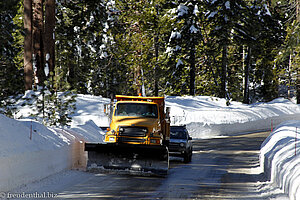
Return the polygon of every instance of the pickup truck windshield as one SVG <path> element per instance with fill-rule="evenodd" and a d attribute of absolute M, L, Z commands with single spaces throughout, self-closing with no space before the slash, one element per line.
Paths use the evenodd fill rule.
<path fill-rule="evenodd" d="M 187 136 L 185 132 L 184 131 L 180 131 L 176 130 L 178 131 L 171 131 L 170 134 L 170 138 L 173 139 L 187 139 Z"/>
<path fill-rule="evenodd" d="M 145 117 L 154 118 L 158 118 L 158 112 L 157 105 L 153 104 L 139 103 L 118 103 L 116 108 L 115 115 L 116 116 L 132 116 Z"/>

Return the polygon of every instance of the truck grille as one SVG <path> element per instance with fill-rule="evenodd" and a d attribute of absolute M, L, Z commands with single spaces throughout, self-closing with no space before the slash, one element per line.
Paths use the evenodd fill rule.
<path fill-rule="evenodd" d="M 139 143 L 143 143 L 147 140 L 143 139 L 135 138 L 124 137 L 120 137 L 118 141 L 118 142 L 122 142 L 120 143 L 125 142 L 132 142 Z"/>
<path fill-rule="evenodd" d="M 121 136 L 138 137 L 145 137 L 147 133 L 147 128 L 143 127 L 120 127 L 121 131 L 120 129 L 119 135 Z"/>
<path fill-rule="evenodd" d="M 172 151 L 177 151 L 180 147 L 181 149 L 180 144 L 181 143 L 169 143 L 169 150 Z"/>

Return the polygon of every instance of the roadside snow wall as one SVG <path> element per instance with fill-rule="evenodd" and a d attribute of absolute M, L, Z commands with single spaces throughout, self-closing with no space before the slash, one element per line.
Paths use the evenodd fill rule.
<path fill-rule="evenodd" d="M 46 150 L 34 152 L 26 152 L 8 156 L 9 157 L 0 157 L 0 168 L 1 172 L 0 177 L 0 191 L 9 191 L 17 187 L 25 184 L 31 182 L 42 179 L 48 176 L 72 167 L 70 157 L 71 151 L 70 146 L 66 146 L 51 150 Z"/>
<path fill-rule="evenodd" d="M 190 134 L 194 138 L 210 138 L 222 135 L 224 136 L 240 134 L 256 131 L 267 131 L 271 130 L 271 127 L 275 127 L 281 123 L 288 120 L 300 119 L 300 106 L 284 98 L 279 98 L 267 103 L 258 103 L 249 105 L 238 102 L 231 102 L 231 106 L 226 106 L 226 100 L 214 97 L 204 96 L 194 96 L 196 97 L 188 96 L 183 97 L 175 96 L 168 96 L 166 99 L 166 106 L 170 107 L 171 125 L 181 125 L 186 124 Z"/>
<path fill-rule="evenodd" d="M 207 124 L 199 122 L 192 122 L 187 124 L 187 129 L 188 129 L 191 136 L 195 138 L 205 138 L 219 136 L 221 135 L 226 136 L 241 134 L 243 134 L 249 132 L 269 131 L 273 128 L 274 128 L 281 123 L 290 120 L 299 119 L 300 121 L 300 113 L 296 114 L 288 114 L 279 116 L 267 117 L 269 118 L 256 119 L 251 121 L 243 122 L 237 122 L 233 121 L 229 123 L 219 124 Z"/>
<path fill-rule="evenodd" d="M 82 168 L 85 163 L 85 156 L 83 150 L 83 143 L 80 137 L 63 130 L 51 130 L 36 122 L 15 120 L 8 118 L 0 114 L 0 192 L 7 192 L 22 185 L 35 181 L 40 180 L 46 177 L 66 169 L 75 168 Z"/>
<path fill-rule="evenodd" d="M 300 121 L 288 121 L 279 125 L 266 139 L 261 146 L 260 157 L 260 165 L 263 169 L 265 175 L 268 180 L 272 183 L 279 187 L 287 194 L 291 200 L 300 200 Z"/>

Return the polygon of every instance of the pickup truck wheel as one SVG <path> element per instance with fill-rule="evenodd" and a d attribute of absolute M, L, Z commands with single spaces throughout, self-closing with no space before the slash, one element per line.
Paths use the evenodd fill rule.
<path fill-rule="evenodd" d="M 193 161 L 192 160 L 192 152 L 189 156 L 189 162 Z"/>
<path fill-rule="evenodd" d="M 184 163 L 188 163 L 191 162 L 191 157 L 192 157 L 190 153 L 185 153 L 184 158 Z"/>
<path fill-rule="evenodd" d="M 188 163 L 191 162 L 192 158 L 192 149 L 190 152 L 186 152 L 184 155 L 184 163 Z"/>

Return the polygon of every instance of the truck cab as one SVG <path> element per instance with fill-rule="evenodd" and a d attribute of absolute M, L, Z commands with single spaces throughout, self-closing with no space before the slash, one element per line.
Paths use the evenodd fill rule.
<path fill-rule="evenodd" d="M 169 164 L 169 154 L 168 147 L 170 139 L 170 130 L 169 109 L 165 108 L 164 97 L 151 97 L 131 96 L 117 95 L 115 105 L 109 103 L 109 109 L 106 105 L 104 110 L 111 120 L 108 130 L 105 136 L 105 143 L 85 143 L 85 150 L 88 154 L 87 170 L 98 171 L 115 170 L 118 172 L 121 170 L 134 174 L 139 173 L 154 174 L 160 176 L 164 176 L 168 174 Z"/>
<path fill-rule="evenodd" d="M 170 123 L 167 115 L 164 108 L 164 97 L 151 97 L 131 96 L 127 96 L 117 95 L 116 97 L 117 101 L 114 108 L 113 114 L 111 120 L 110 127 L 105 137 L 105 142 L 110 143 L 144 144 L 147 145 L 160 145 L 167 144 L 170 138 Z"/>

